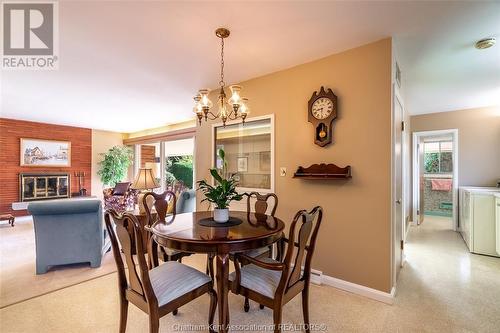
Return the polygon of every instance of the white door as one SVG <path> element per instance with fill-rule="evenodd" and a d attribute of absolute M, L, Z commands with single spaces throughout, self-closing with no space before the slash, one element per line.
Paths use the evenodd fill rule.
<path fill-rule="evenodd" d="M 401 266 L 403 262 L 403 241 L 404 225 L 403 202 L 403 165 L 402 161 L 403 133 L 403 107 L 398 97 L 398 94 L 395 94 L 393 132 L 394 130 L 394 205 L 393 203 L 394 211 L 394 261 L 396 278 L 398 277 Z"/>
<path fill-rule="evenodd" d="M 500 196 L 498 196 L 497 198 L 496 196 L 495 206 L 496 212 L 495 217 L 496 215 L 496 252 L 500 257 Z"/>
<path fill-rule="evenodd" d="M 424 195 L 425 185 L 424 175 L 425 171 L 424 156 L 424 141 L 419 137 L 418 152 L 418 159 L 419 181 L 418 209 L 417 211 L 418 219 L 417 224 L 420 225 L 424 220 L 424 209 L 425 199 Z"/>

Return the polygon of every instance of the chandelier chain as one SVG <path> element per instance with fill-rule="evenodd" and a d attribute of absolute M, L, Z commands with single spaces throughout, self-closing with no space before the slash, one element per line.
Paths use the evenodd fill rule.
<path fill-rule="evenodd" d="M 224 77 L 224 38 L 221 38 L 221 70 L 220 75 L 221 79 L 219 83 L 222 88 L 225 86 Z"/>

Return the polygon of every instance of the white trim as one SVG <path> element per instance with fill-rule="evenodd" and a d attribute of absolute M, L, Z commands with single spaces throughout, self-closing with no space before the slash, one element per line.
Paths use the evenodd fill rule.
<path fill-rule="evenodd" d="M 371 288 L 343 280 L 326 275 L 323 274 L 321 280 L 323 284 L 339 289 L 346 291 L 369 298 L 375 300 L 388 304 L 393 305 L 396 291 L 396 286 L 393 286 L 390 293 L 384 292 Z"/>
<path fill-rule="evenodd" d="M 195 212 L 198 211 L 198 201 L 196 198 L 197 190 L 196 192 L 197 187 L 196 183 L 197 177 L 197 167 L 196 169 L 197 161 L 196 155 L 197 143 L 197 138 L 196 133 L 193 137 L 193 150 L 192 154 L 193 158 L 193 188 L 195 191 L 194 210 Z"/>
<path fill-rule="evenodd" d="M 262 193 L 275 193 L 275 128 L 275 117 L 274 113 L 266 115 L 253 117 L 245 119 L 246 124 L 248 122 L 261 120 L 270 119 L 271 133 L 271 164 L 270 168 L 271 170 L 270 174 L 271 178 L 271 189 L 261 189 L 253 188 L 239 187 L 236 189 L 240 192 L 249 192 L 256 191 Z M 211 168 L 214 167 L 215 161 L 214 159 L 215 155 L 215 128 L 223 126 L 222 122 L 218 123 L 212 124 L 211 139 Z M 233 120 L 226 122 L 226 125 L 232 125 L 241 123 L 241 120 Z"/>
<path fill-rule="evenodd" d="M 413 224 L 414 226 L 413 221 L 409 221 L 408 228 L 406 228 L 404 236 L 404 241 L 406 244 L 406 240 L 408 236 L 410 228 L 410 226 L 413 226 Z M 406 220 L 404 221 L 405 223 L 406 226 Z"/>
<path fill-rule="evenodd" d="M 166 160 L 165 141 L 161 141 L 159 142 L 160 148 L 160 184 L 161 182 L 160 187 L 163 193 L 166 189 L 166 179 L 165 164 Z"/>
<path fill-rule="evenodd" d="M 458 231 L 458 186 L 459 188 L 458 173 L 459 168 L 458 155 L 459 146 L 458 137 L 458 129 L 446 129 L 442 130 L 424 131 L 417 132 L 413 132 L 412 157 L 412 168 L 413 198 L 412 203 L 413 211 L 412 218 L 415 223 L 418 224 L 417 210 L 419 205 L 418 201 L 420 188 L 419 170 L 417 169 L 418 153 L 417 145 L 421 137 L 430 136 L 437 136 L 451 134 L 453 142 L 453 194 L 453 210 L 452 215 L 454 230 Z"/>

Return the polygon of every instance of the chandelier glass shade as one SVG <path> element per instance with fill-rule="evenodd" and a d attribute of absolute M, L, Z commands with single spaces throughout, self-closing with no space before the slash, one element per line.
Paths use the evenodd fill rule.
<path fill-rule="evenodd" d="M 200 126 L 203 119 L 208 120 L 214 120 L 220 118 L 225 126 L 227 121 L 230 120 L 242 119 L 243 124 L 249 112 L 248 99 L 241 96 L 242 87 L 238 85 L 233 85 L 229 87 L 230 93 L 230 98 L 227 98 L 226 91 L 226 84 L 224 80 L 224 39 L 228 37 L 230 33 L 229 29 L 220 28 L 215 31 L 217 37 L 221 38 L 221 67 L 220 72 L 219 91 L 216 106 L 216 111 L 213 112 L 213 104 L 209 97 L 210 91 L 207 89 L 200 89 L 194 98 L 194 106 L 193 110 L 197 116 Z"/>

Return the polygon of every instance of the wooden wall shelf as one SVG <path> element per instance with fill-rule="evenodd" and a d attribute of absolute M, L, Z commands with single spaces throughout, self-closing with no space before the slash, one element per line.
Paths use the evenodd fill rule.
<path fill-rule="evenodd" d="M 297 170 L 294 174 L 293 178 L 314 179 L 347 179 L 352 178 L 351 173 L 351 166 L 347 166 L 343 168 L 339 167 L 334 164 L 323 164 L 314 164 L 306 168 L 299 166 Z"/>

